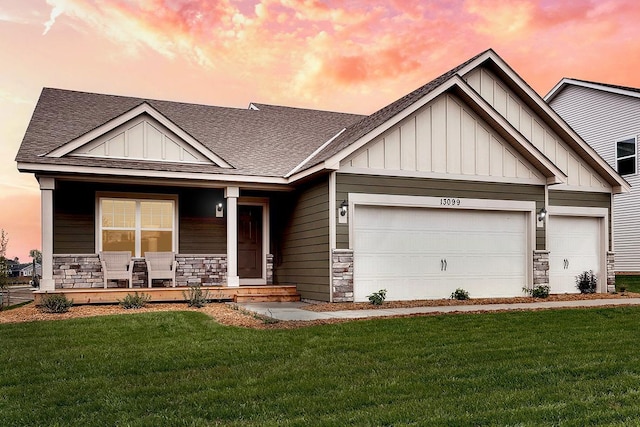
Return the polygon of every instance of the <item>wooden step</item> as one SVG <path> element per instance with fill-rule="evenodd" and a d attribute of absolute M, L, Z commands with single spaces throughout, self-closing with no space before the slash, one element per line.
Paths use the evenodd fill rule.
<path fill-rule="evenodd" d="M 296 302 L 300 301 L 300 294 L 290 295 L 277 295 L 273 294 L 271 295 L 236 295 L 234 298 L 234 302 L 238 303 L 257 302 Z"/>

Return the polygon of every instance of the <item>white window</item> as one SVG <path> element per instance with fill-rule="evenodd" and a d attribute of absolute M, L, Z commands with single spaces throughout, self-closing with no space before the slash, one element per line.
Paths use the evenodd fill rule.
<path fill-rule="evenodd" d="M 620 175 L 628 175 L 637 173 L 637 162 L 636 157 L 637 149 L 635 137 L 622 140 L 616 142 L 616 162 L 617 170 Z"/>
<path fill-rule="evenodd" d="M 130 251 L 133 256 L 140 257 L 146 252 L 169 251 L 175 251 L 175 200 L 136 199 L 103 197 L 99 199 L 99 247 L 101 251 Z"/>

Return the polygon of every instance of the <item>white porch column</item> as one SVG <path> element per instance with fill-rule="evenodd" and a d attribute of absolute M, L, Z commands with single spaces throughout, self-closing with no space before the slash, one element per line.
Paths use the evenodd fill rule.
<path fill-rule="evenodd" d="M 237 254 L 237 202 L 239 195 L 239 187 L 225 187 L 225 197 L 227 201 L 227 278 L 227 286 L 232 287 L 238 287 L 240 282 L 239 280 L 237 263 L 238 259 Z"/>
<path fill-rule="evenodd" d="M 55 289 L 55 283 L 53 277 L 53 192 L 55 188 L 55 179 L 47 177 L 40 177 L 39 181 L 41 192 L 41 226 L 42 248 L 42 277 L 40 281 L 40 289 L 47 291 Z"/>

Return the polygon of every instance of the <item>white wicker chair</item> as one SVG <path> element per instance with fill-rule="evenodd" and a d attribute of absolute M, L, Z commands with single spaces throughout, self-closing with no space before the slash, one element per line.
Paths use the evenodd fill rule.
<path fill-rule="evenodd" d="M 145 252 L 145 259 L 147 266 L 148 287 L 151 288 L 153 279 L 171 279 L 172 283 L 172 287 L 176 287 L 176 280 L 175 276 L 177 264 L 174 252 Z"/>
<path fill-rule="evenodd" d="M 132 275 L 134 262 L 131 258 L 131 251 L 106 251 L 99 253 L 103 273 L 104 283 L 104 288 L 107 288 L 108 280 L 127 280 L 130 289 L 132 286 Z"/>

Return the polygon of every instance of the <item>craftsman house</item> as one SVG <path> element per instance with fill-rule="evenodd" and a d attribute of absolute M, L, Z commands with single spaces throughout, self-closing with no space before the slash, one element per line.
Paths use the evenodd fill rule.
<path fill-rule="evenodd" d="M 630 192 L 615 195 L 613 215 L 616 267 L 618 273 L 640 274 L 640 216 L 638 212 L 640 208 L 640 170 L 638 166 L 638 139 L 640 135 L 640 89 L 567 78 L 563 78 L 545 97 L 548 104 L 614 169 L 633 187 Z"/>
<path fill-rule="evenodd" d="M 522 296 L 524 287 L 550 283 L 552 293 L 576 292 L 574 277 L 583 270 L 594 270 L 602 293 L 612 285 L 611 203 L 613 194 L 629 191 L 629 185 L 544 102 L 495 52 L 489 49 L 369 116 L 255 104 L 244 110 L 44 88 L 17 156 L 19 171 L 36 175 L 42 194 L 43 270 L 40 292 L 83 292 L 81 301 L 104 301 L 117 292 L 128 292 L 112 280 L 105 290 L 99 252 L 130 251 L 134 261 L 132 285 L 160 299 L 183 298 L 166 291 L 198 284 L 239 296 L 246 289 L 290 287 L 303 298 L 328 301 L 363 301 L 373 292 L 386 288 L 389 300 L 445 298 L 461 286 L 473 297 Z M 145 276 L 145 252 L 174 252 L 177 265 L 174 289 L 164 283 L 148 288 Z"/>

